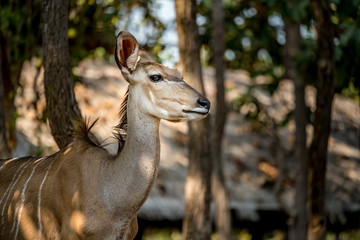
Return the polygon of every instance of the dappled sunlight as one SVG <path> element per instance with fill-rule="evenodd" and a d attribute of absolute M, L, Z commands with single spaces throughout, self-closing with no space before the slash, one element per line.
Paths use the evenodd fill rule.
<path fill-rule="evenodd" d="M 278 176 L 278 169 L 265 162 L 261 162 L 259 165 L 259 169 L 271 177 L 271 178 L 276 179 Z"/>
<path fill-rule="evenodd" d="M 274 158 L 273 153 L 279 146 L 282 152 L 281 156 L 285 159 L 285 177 L 282 187 L 282 197 L 289 207 L 292 203 L 292 181 L 294 174 L 292 159 L 294 139 L 293 133 L 295 129 L 294 123 L 291 119 L 287 127 L 279 129 L 280 145 L 274 142 L 272 134 L 267 133 L 268 128 L 248 122 L 243 115 L 235 112 L 230 112 L 227 119 L 224 143 L 225 176 L 228 186 L 232 190 L 230 194 L 233 206 L 240 209 L 244 216 L 253 216 L 255 209 L 259 208 L 278 208 L 276 197 L 271 192 L 273 185 L 282 172 L 280 168 L 284 166 Z M 159 175 L 152 192 L 149 201 L 155 200 L 161 205 L 149 204 L 144 206 L 144 216 L 154 216 L 163 205 L 171 208 L 163 214 L 170 217 L 172 210 L 176 216 L 180 216 L 179 207 L 184 200 L 184 187 L 188 162 L 186 146 L 188 134 L 187 124 L 162 121 L 160 129 L 161 139 L 161 161 Z M 84 83 L 78 83 L 75 89 L 80 106 L 83 112 L 90 114 L 93 118 L 100 117 L 101 124 L 96 125 L 95 133 L 104 138 L 110 134 L 113 126 L 117 124 L 117 114 L 126 86 L 123 81 L 114 79 L 119 69 L 112 65 L 107 65 L 103 69 L 101 64 L 88 61 L 81 64 L 78 74 L 85 77 Z M 294 106 L 292 93 L 293 85 L 291 81 L 283 81 L 272 97 L 259 89 L 254 92 L 259 101 L 276 121 L 281 121 Z M 241 70 L 227 72 L 226 84 L 228 91 L 226 96 L 230 102 L 240 95 L 246 93 L 248 89 L 253 83 L 248 72 Z M 349 191 L 358 191 L 348 181 L 357 182 L 359 178 L 358 166 L 349 169 L 344 164 L 340 167 L 348 170 L 334 172 L 330 175 L 336 184 L 328 187 L 336 190 L 338 186 L 342 186 Z M 352 158 L 357 158 L 358 150 L 354 145 L 333 139 L 328 150 L 336 155 L 345 155 Z M 206 90 L 212 102 L 215 95 L 215 82 L 213 76 L 214 72 L 212 68 L 204 70 Z M 315 89 L 309 86 L 306 90 L 308 106 L 313 110 L 315 105 Z M 352 105 L 346 103 L 347 99 L 342 99 L 338 105 L 345 104 L 348 110 Z M 308 125 L 308 142 L 312 135 L 312 127 Z M 116 152 L 117 144 L 108 146 L 112 152 Z M 253 206 L 247 209 L 247 202 L 252 202 Z M 96 78 L 89 73 L 96 70 Z M 338 175 L 346 175 L 349 180 L 344 179 Z M 114 138 L 109 138 L 107 142 L 115 142 Z M 100 85 L 104 86 L 98 91 Z M 336 95 L 335 104 L 338 99 Z"/>
<path fill-rule="evenodd" d="M 197 203 L 194 203 L 192 206 L 194 207 L 198 207 L 200 205 L 196 204 L 199 203 L 204 201 L 205 200 L 200 197 L 203 196 L 204 196 L 202 192 L 206 191 L 205 190 L 205 183 L 201 181 L 200 176 L 194 175 L 190 175 L 186 178 L 185 195 L 185 201 L 189 203 L 189 199 L 197 201 Z M 194 196 L 199 196 L 196 198 L 194 198 Z"/>
<path fill-rule="evenodd" d="M 199 238 L 248 240 L 252 239 L 279 240 L 288 238 L 340 240 L 360 239 L 360 67 L 359 0 L 340 1 L 328 0 L 310 1 L 204 0 L 188 1 L 180 0 L 116 1 L 112 0 L 70 1 L 27 1 L 26 5 L 17 0 L 2 2 L 0 18 L 1 66 L 0 97 L 0 156 L 47 156 L 0 160 L 0 240 L 18 239 L 31 240 L 60 239 L 132 239 L 139 229 L 138 239 L 194 239 Z M 82 117 L 89 122 L 88 127 L 76 126 L 76 121 Z M 175 122 L 207 118 L 205 122 L 195 123 Z M 168 64 L 180 70 L 166 68 Z M 98 122 L 93 129 L 89 123 Z M 191 89 L 185 82 L 193 82 Z M 347 229 L 357 229 L 351 234 Z"/>
<path fill-rule="evenodd" d="M 22 212 L 21 219 L 17 219 L 20 223 L 20 229 L 24 239 L 37 239 L 39 240 L 44 238 L 39 237 L 38 227 L 36 221 L 35 223 L 32 217 L 33 215 L 33 209 L 28 209 L 30 208 L 26 205 L 25 205 Z"/>
<path fill-rule="evenodd" d="M 57 232 L 60 227 L 58 224 L 58 216 L 56 216 L 54 211 L 47 207 L 41 207 L 41 221 L 43 225 L 43 227 L 42 232 L 47 234 L 47 237 L 55 239 L 60 239 L 60 233 Z"/>
<path fill-rule="evenodd" d="M 67 148 L 63 153 L 63 155 L 66 155 L 71 151 L 72 147 L 67 147 Z"/>
<path fill-rule="evenodd" d="M 342 141 L 336 140 L 336 139 L 332 137 L 330 138 L 329 139 L 329 151 L 333 154 L 335 154 L 341 156 L 345 156 L 349 158 L 360 159 L 360 148 L 357 146 L 351 145 L 346 143 Z"/>
<path fill-rule="evenodd" d="M 79 203 L 80 199 L 80 195 L 79 191 L 76 191 L 73 195 L 71 199 L 71 204 L 75 206 Z"/>
<path fill-rule="evenodd" d="M 293 183 L 295 171 L 293 164 L 294 131 L 296 126 L 291 118 L 285 127 L 279 128 L 277 132 L 271 129 L 271 125 L 262 125 L 254 121 L 248 121 L 243 114 L 251 110 L 249 106 L 245 106 L 242 113 L 240 108 L 229 112 L 225 129 L 225 137 L 223 141 L 223 156 L 226 184 L 230 190 L 230 204 L 235 211 L 239 219 L 259 220 L 260 215 L 256 212 L 260 209 L 274 210 L 284 207 L 292 208 L 294 196 Z M 186 123 L 175 123 L 162 121 L 160 128 L 161 152 L 160 171 L 149 199 L 141 210 L 139 215 L 147 219 L 168 219 L 177 220 L 183 216 L 184 208 L 184 187 L 187 174 L 188 159 L 187 154 L 188 127 Z M 357 110 L 351 115 L 336 111 L 346 105 L 346 111 L 358 106 L 350 104 L 348 99 L 335 97 L 335 108 L 333 130 L 337 135 L 331 135 L 329 150 L 331 161 L 328 168 L 328 188 L 331 195 L 327 198 L 329 208 L 332 213 L 332 219 L 343 221 L 343 214 L 346 209 L 354 206 L 354 200 L 358 199 L 360 180 L 360 164 L 355 164 L 359 159 L 360 152 L 352 138 L 346 138 L 355 134 L 348 132 L 353 129 L 358 130 L 355 120 Z M 82 112 L 94 119 L 100 117 L 99 123 L 93 131 L 103 139 L 111 135 L 112 127 L 118 124 L 118 111 L 127 85 L 114 78 L 118 70 L 115 65 L 106 65 L 103 71 L 102 64 L 87 61 L 82 63 L 80 74 L 85 74 L 85 79 L 82 83 L 78 83 L 75 89 Z M 294 107 L 294 99 L 292 95 L 293 85 L 291 81 L 283 81 L 273 95 L 268 94 L 259 88 L 253 92 L 255 97 L 273 119 L 280 123 Z M 242 70 L 228 71 L 226 85 L 228 89 L 226 97 L 230 101 L 234 101 L 240 94 L 246 94 L 248 89 L 253 83 L 248 72 Z M 205 69 L 205 84 L 209 98 L 214 98 L 216 89 L 212 69 Z M 83 213 L 75 211 L 71 218 L 71 224 L 73 229 L 81 232 L 84 224 Z M 273 193 L 275 182 L 282 174 L 284 178 L 281 184 L 280 198 L 284 206 L 280 206 L 279 200 Z M 308 87 L 306 91 L 308 106 L 313 110 L 315 101 L 315 92 L 313 87 Z M 47 209 L 42 209 L 42 222 L 52 221 L 54 217 Z M 114 144 L 106 147 L 112 152 L 117 152 L 116 140 L 110 137 L 106 141 Z M 308 142 L 312 136 L 312 127 L 308 124 Z M 278 149 L 283 162 L 279 161 L 274 154 Z M 146 173 L 147 165 L 145 160 L 141 172 Z M 90 72 L 97 70 L 96 78 L 92 78 Z M 71 147 L 66 149 L 62 154 L 67 155 L 71 151 Z M 193 183 L 192 187 L 195 195 L 197 190 Z M 72 201 L 78 201 L 75 193 Z M 278 134 L 279 140 L 275 138 L 274 133 Z M 214 99 L 210 99 L 215 106 Z M 347 160 L 341 160 L 343 156 Z"/>
<path fill-rule="evenodd" d="M 358 170 L 354 169 L 349 169 L 348 172 L 348 177 L 352 180 L 360 183 L 360 172 Z"/>
<path fill-rule="evenodd" d="M 80 235 L 83 233 L 83 228 L 85 223 L 85 219 L 86 219 L 84 215 L 81 211 L 77 210 L 76 210 L 71 213 L 70 222 L 70 226 L 73 231 Z"/>

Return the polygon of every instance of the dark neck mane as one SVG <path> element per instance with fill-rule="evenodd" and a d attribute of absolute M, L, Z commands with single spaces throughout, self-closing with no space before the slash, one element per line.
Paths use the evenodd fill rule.
<path fill-rule="evenodd" d="M 126 138 L 127 126 L 127 108 L 129 92 L 129 90 L 128 88 L 125 94 L 125 98 L 121 105 L 119 115 L 120 120 L 118 125 L 115 127 L 115 131 L 114 135 L 115 137 L 118 141 L 118 153 L 120 153 L 125 143 Z"/>
<path fill-rule="evenodd" d="M 91 131 L 94 126 L 98 120 L 97 119 L 91 123 L 89 119 L 85 118 L 78 121 L 76 125 L 77 125 L 73 135 L 74 141 L 80 141 L 86 146 L 93 146 L 103 148 L 104 146 L 103 141 L 99 141 L 96 137 Z M 124 146 L 126 138 L 127 133 L 127 107 L 129 90 L 126 90 L 125 98 L 121 105 L 119 115 L 120 120 L 118 125 L 114 127 L 114 135 L 118 142 L 118 154 L 120 153 Z"/>

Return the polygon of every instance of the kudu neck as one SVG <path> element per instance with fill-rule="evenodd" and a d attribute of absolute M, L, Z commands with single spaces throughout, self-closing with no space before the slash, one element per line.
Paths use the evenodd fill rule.
<path fill-rule="evenodd" d="M 140 149 L 146 148 L 157 150 L 159 150 L 154 148 L 159 144 L 159 130 L 160 120 L 141 111 L 141 104 L 145 104 L 141 100 L 137 99 L 140 97 L 134 95 L 130 86 L 129 92 L 129 96 L 127 110 L 127 117 L 128 121 L 127 126 L 127 135 L 124 150 L 128 148 L 132 151 L 143 151 Z M 136 149 L 133 147 L 139 147 Z"/>
<path fill-rule="evenodd" d="M 112 170 L 115 177 L 110 185 L 117 186 L 111 193 L 112 199 L 118 207 L 125 207 L 121 209 L 132 209 L 137 212 L 142 204 L 147 200 L 157 176 L 160 159 L 160 151 L 159 128 L 160 120 L 149 115 L 139 111 L 138 103 L 130 88 L 128 101 L 127 112 L 128 124 L 126 141 L 124 147 L 116 159 Z"/>

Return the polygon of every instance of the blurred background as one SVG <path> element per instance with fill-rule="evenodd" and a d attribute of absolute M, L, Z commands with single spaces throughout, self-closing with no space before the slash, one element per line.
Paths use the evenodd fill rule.
<path fill-rule="evenodd" d="M 199 170 L 210 173 L 204 177 L 207 182 L 211 181 L 213 201 L 206 201 L 208 221 L 203 221 L 212 239 L 306 239 L 298 236 L 299 231 L 310 239 L 360 239 L 360 49 L 360 0 L 299 1 L 261 0 L 198 0 L 194 1 L 146 0 L 75 0 L 68 3 L 66 18 L 70 76 L 81 115 L 93 119 L 100 118 L 94 133 L 110 144 L 106 148 L 111 152 L 117 152 L 115 139 L 110 136 L 118 120 L 118 113 L 127 85 L 115 63 L 113 55 L 116 35 L 123 30 L 131 32 L 143 48 L 151 53 L 158 62 L 173 68 L 187 69 L 181 47 L 196 40 L 199 59 L 193 58 L 192 62 L 201 61 L 201 74 L 199 80 L 212 104 L 211 116 L 206 126 L 209 140 L 207 144 L 209 165 Z M 46 1 L 34 0 L 2 0 L 0 6 L 1 81 L 0 92 L 0 156 L 46 155 L 58 151 L 58 145 L 52 136 L 49 126 L 49 112 L 46 105 L 43 48 L 48 42 L 43 41 Z M 184 226 L 188 209 L 184 194 L 190 160 L 188 142 L 192 135 L 187 124 L 162 122 L 160 131 L 162 144 L 160 172 L 151 195 L 139 213 L 139 231 L 137 239 L 180 239 L 186 235 L 190 239 L 208 239 L 187 235 Z M 183 36 L 179 30 L 181 5 L 186 2 L 193 11 L 192 25 L 196 33 Z M 318 223 L 324 231 L 321 237 L 311 237 L 312 224 L 317 215 L 322 216 Z M 330 125 L 327 134 L 320 131 L 327 121 Z M 330 110 L 321 113 L 321 107 L 330 106 Z M 301 228 L 299 219 L 306 219 Z M 195 80 L 184 78 L 190 83 Z M 326 81 L 320 79 L 329 76 Z"/>

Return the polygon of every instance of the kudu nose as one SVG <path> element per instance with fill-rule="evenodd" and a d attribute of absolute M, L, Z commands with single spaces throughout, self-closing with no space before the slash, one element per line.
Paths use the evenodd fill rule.
<path fill-rule="evenodd" d="M 210 109 L 210 101 L 207 99 L 203 98 L 199 98 L 197 102 L 201 108 L 204 108 L 208 110 Z"/>

